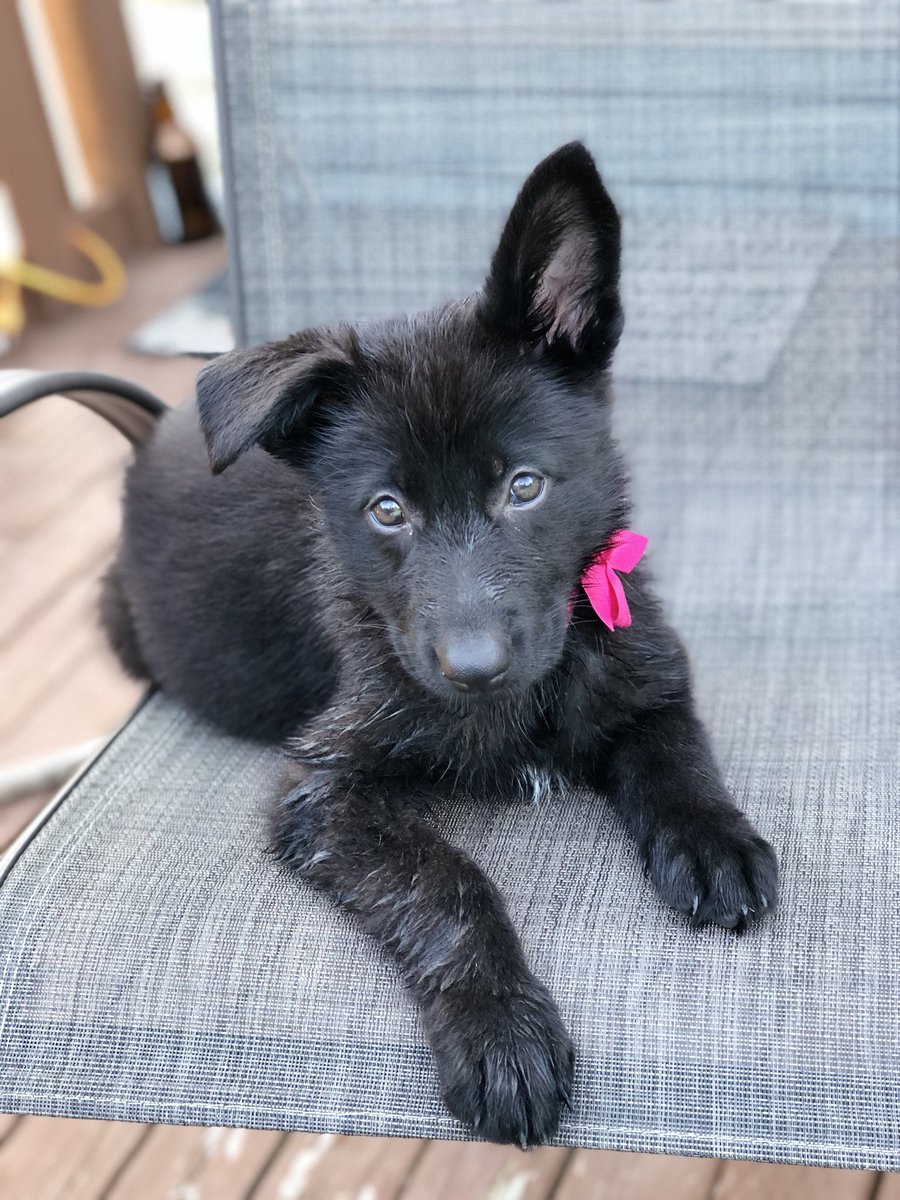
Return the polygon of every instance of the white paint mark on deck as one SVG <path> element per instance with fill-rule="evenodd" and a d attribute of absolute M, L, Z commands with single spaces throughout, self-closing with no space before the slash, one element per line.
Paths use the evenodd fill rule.
<path fill-rule="evenodd" d="M 221 1154 L 228 1162 L 234 1162 L 240 1157 L 245 1145 L 247 1134 L 247 1130 L 222 1127 L 211 1127 L 205 1130 L 203 1141 L 203 1153 L 205 1161 L 209 1161 Z"/>
<path fill-rule="evenodd" d="M 204 1157 L 208 1160 L 217 1155 L 225 1139 L 227 1132 L 226 1127 L 209 1127 L 204 1131 L 202 1149 Z"/>
<path fill-rule="evenodd" d="M 315 1167 L 327 1152 L 336 1139 L 334 1134 L 325 1134 L 319 1136 L 314 1144 L 303 1149 L 293 1158 L 279 1185 L 278 1192 L 278 1200 L 298 1200 L 302 1196 L 309 1177 Z"/>
<path fill-rule="evenodd" d="M 236 1161 L 240 1156 L 243 1151 L 247 1136 L 247 1131 L 243 1129 L 233 1129 L 229 1131 L 224 1143 L 223 1152 L 225 1159 L 230 1162 Z"/>
<path fill-rule="evenodd" d="M 485 1200 L 521 1200 L 529 1184 L 535 1177 L 535 1172 L 526 1170 L 517 1172 L 509 1177 L 501 1177 L 493 1185 Z"/>

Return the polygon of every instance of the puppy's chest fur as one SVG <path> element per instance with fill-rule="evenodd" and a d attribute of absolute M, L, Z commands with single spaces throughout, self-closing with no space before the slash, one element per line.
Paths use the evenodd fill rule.
<path fill-rule="evenodd" d="M 397 665 L 367 660 L 361 648 L 331 705 L 287 742 L 288 755 L 301 765 L 373 784 L 382 783 L 390 790 L 460 792 L 480 796 L 538 801 L 557 786 L 585 779 L 585 768 L 602 760 L 609 737 L 641 705 L 641 679 L 610 667 L 598 653 L 576 642 L 557 669 L 522 694 L 450 705 L 416 687 Z"/>
<path fill-rule="evenodd" d="M 504 708 L 435 714 L 426 703 L 405 704 L 397 696 L 363 715 L 355 702 L 336 703 L 299 734 L 287 742 L 288 755 L 302 765 L 362 782 L 365 787 L 430 797 L 437 793 L 460 793 L 496 798 L 538 801 L 566 777 L 562 759 L 548 742 L 540 740 L 534 724 Z"/>

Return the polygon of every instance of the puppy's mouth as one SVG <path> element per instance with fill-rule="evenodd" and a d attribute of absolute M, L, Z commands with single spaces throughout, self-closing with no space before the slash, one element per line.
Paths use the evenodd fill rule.
<path fill-rule="evenodd" d="M 505 670 L 477 685 L 443 675 L 455 691 L 472 695 L 482 695 L 496 691 L 503 687 L 509 676 L 509 671 Z"/>

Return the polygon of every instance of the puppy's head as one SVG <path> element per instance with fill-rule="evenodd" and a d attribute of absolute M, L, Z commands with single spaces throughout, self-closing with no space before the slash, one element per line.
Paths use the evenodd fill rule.
<path fill-rule="evenodd" d="M 525 183 L 505 226 L 485 284 L 479 295 L 420 317 L 337 331 L 313 331 L 218 359 L 204 370 L 197 385 L 200 416 L 213 470 L 219 472 L 256 444 L 302 470 L 326 522 L 334 552 L 365 610 L 381 623 L 402 666 L 419 684 L 440 695 L 495 695 L 526 688 L 560 661 L 578 574 L 623 520 L 622 476 L 609 432 L 606 375 L 622 324 L 618 292 L 620 231 L 617 213 L 585 148 L 573 143 L 543 161 Z"/>

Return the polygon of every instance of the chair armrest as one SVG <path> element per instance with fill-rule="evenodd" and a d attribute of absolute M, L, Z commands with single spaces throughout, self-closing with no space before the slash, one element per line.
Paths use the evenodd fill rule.
<path fill-rule="evenodd" d="M 36 400 L 50 395 L 61 394 L 83 405 L 103 417 L 134 445 L 141 445 L 146 441 L 160 416 L 169 408 L 158 396 L 131 382 L 114 376 L 88 371 L 68 371 L 46 372 L 24 369 L 0 370 L 0 418 Z"/>

